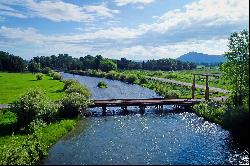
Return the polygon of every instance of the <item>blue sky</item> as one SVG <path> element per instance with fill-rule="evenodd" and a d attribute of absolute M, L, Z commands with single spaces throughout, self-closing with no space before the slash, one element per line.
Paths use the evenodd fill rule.
<path fill-rule="evenodd" d="M 249 24 L 249 4 L 248 0 L 73 0 L 0 0 L 0 50 L 9 52 L 22 57 L 26 59 L 30 59 L 35 56 L 48 56 L 53 54 L 66 53 L 74 57 L 84 56 L 88 54 L 95 56 L 100 54 L 105 57 L 119 59 L 123 57 L 129 59 L 138 60 L 168 58 L 175 58 L 185 53 L 193 51 L 211 54 L 222 54 L 227 51 L 228 37 L 233 32 L 242 30 L 248 28 Z"/>

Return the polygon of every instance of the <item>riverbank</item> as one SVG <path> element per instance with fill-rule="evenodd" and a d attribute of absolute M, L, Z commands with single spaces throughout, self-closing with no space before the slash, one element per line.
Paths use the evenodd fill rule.
<path fill-rule="evenodd" d="M 48 149 L 76 126 L 79 121 L 77 117 L 79 110 L 84 111 L 89 103 L 88 97 L 89 99 L 90 94 L 84 86 L 75 81 L 69 80 L 58 81 L 56 80 L 52 80 L 53 74 L 46 76 L 45 82 L 41 84 L 43 88 L 37 89 L 28 88 L 28 85 L 23 86 L 20 91 L 27 91 L 12 103 L 10 108 L 1 109 L 0 114 L 0 165 L 17 165 L 32 165 L 36 164 L 44 157 L 48 154 Z M 16 85 L 12 81 L 16 79 L 28 83 L 29 79 L 32 75 L 29 73 L 12 73 L 10 77 L 17 74 L 17 78 L 11 78 L 7 86 Z M 57 96 L 57 101 L 53 101 L 46 92 L 50 91 L 54 87 L 60 87 L 60 93 L 64 93 L 61 97 Z M 47 82 L 54 81 L 54 83 L 50 86 Z M 24 80 L 23 80 L 18 76 L 25 75 Z M 8 74 L 4 73 L 5 77 Z M 32 87 L 33 83 L 29 86 Z M 35 80 L 31 81 L 35 83 Z M 5 91 L 9 91 L 6 88 Z M 40 82 L 41 80 L 36 80 Z"/>
<path fill-rule="evenodd" d="M 144 76 L 154 77 L 162 79 L 175 80 L 173 81 L 183 82 L 191 84 L 193 83 L 193 74 L 215 74 L 219 75 L 222 74 L 220 70 L 217 68 L 212 68 L 210 69 L 206 68 L 204 69 L 196 69 L 190 70 L 170 71 L 160 71 L 140 70 L 127 70 L 123 71 L 123 73 L 128 74 L 145 75 Z M 230 90 L 231 88 L 230 84 L 222 77 L 216 78 L 218 77 L 209 77 L 209 85 L 212 87 L 219 88 L 227 90 Z M 203 76 L 196 75 L 196 84 L 205 85 L 205 77 Z"/>
<path fill-rule="evenodd" d="M 101 112 L 101 108 L 90 108 L 89 111 L 93 112 L 93 117 L 85 118 L 86 122 L 83 130 L 78 134 L 74 135 L 68 139 L 64 139 L 59 141 L 50 149 L 48 157 L 43 160 L 43 164 L 48 165 L 54 164 L 85 165 L 98 165 L 105 164 L 110 165 L 131 164 L 142 165 L 151 164 L 164 165 L 179 164 L 184 165 L 193 164 L 197 165 L 230 164 L 244 164 L 248 163 L 248 151 L 244 146 L 240 148 L 237 143 L 233 139 L 229 131 L 225 130 L 220 126 L 207 121 L 191 112 L 168 113 L 170 108 L 166 106 L 164 109 L 164 114 L 155 114 L 155 108 L 147 108 L 144 115 L 136 114 L 130 114 L 126 116 L 97 116 Z M 85 85 L 92 91 L 92 99 L 104 99 L 127 98 L 157 98 L 161 97 L 154 91 L 135 84 L 129 84 L 115 80 L 62 73 L 63 77 L 69 79 L 74 79 Z M 104 89 L 96 87 L 100 81 L 105 81 L 109 87 Z M 106 111 L 111 112 L 120 110 L 111 107 Z M 138 108 L 127 108 L 132 111 Z"/>
<path fill-rule="evenodd" d="M 61 120 L 55 123 L 52 123 L 47 126 L 40 129 L 39 132 L 30 134 L 15 133 L 15 134 L 10 131 L 8 132 L 1 132 L 0 137 L 0 165 L 14 165 L 19 164 L 17 165 L 36 164 L 41 159 L 46 156 L 47 156 L 49 148 L 53 145 L 75 127 L 78 121 L 76 118 L 71 120 Z"/>
<path fill-rule="evenodd" d="M 249 112 L 247 111 L 242 112 L 232 111 L 227 111 L 227 104 L 225 100 L 221 101 L 214 101 L 202 103 L 193 107 L 196 114 L 204 118 L 209 121 L 220 125 L 224 128 L 232 132 L 236 139 L 245 144 L 246 144 L 249 137 L 249 133 L 248 128 L 249 121 L 248 116 Z M 91 70 L 86 71 L 67 71 L 72 74 L 76 74 L 86 76 L 105 78 L 114 80 L 118 80 L 123 82 L 137 84 L 144 87 L 151 89 L 155 91 L 166 98 L 191 98 L 191 95 L 188 95 L 188 93 L 191 94 L 191 90 L 184 86 L 179 86 L 161 82 L 159 81 L 153 81 L 143 75 L 123 74 L 125 73 L 115 72 L 113 71 L 108 73 L 99 71 Z M 215 97 L 226 95 L 223 93 L 216 93 L 218 94 L 211 95 L 210 98 Z M 205 98 L 197 93 L 195 96 L 198 98 Z"/>
<path fill-rule="evenodd" d="M 174 84 L 172 83 L 164 82 L 157 80 L 150 79 L 147 75 L 139 74 L 127 73 L 127 71 L 123 72 L 115 71 L 105 72 L 93 70 L 82 71 L 76 70 L 71 70 L 66 72 L 68 72 L 68 73 L 81 75 L 84 76 L 90 76 L 94 77 L 105 78 L 114 80 L 118 80 L 123 82 L 133 84 L 137 84 L 143 87 L 145 87 L 151 89 L 155 91 L 162 96 L 166 98 L 191 98 L 191 90 L 190 86 Z M 204 90 L 201 88 L 197 88 L 195 92 L 195 98 L 200 99 L 204 98 Z M 220 97 L 226 95 L 224 94 L 225 93 L 209 91 L 211 92 L 210 97 Z"/>

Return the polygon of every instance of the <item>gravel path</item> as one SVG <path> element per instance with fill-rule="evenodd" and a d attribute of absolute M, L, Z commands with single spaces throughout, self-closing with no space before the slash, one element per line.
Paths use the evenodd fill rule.
<path fill-rule="evenodd" d="M 192 83 L 183 82 L 169 79 L 164 78 L 152 77 L 148 77 L 149 79 L 156 80 L 168 83 L 170 83 L 178 85 L 182 85 L 192 87 Z M 211 90 L 215 92 L 227 93 L 231 92 L 230 91 L 223 89 L 214 87 L 210 87 L 209 85 L 209 90 Z M 207 88 L 203 85 L 201 85 L 195 84 L 196 88 L 204 89 Z"/>
<path fill-rule="evenodd" d="M 11 107 L 10 106 L 9 104 L 0 104 L 0 109 L 7 108 Z"/>

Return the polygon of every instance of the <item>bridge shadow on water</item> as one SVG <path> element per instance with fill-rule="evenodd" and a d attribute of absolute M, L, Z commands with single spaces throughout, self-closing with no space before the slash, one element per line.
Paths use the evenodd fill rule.
<path fill-rule="evenodd" d="M 154 106 L 148 106 L 143 113 L 138 106 L 130 106 L 126 109 L 128 110 L 121 109 L 120 107 L 109 107 L 104 113 L 101 107 L 95 108 L 88 108 L 86 113 L 82 114 L 86 117 L 97 117 L 110 116 L 114 116 L 116 115 L 121 116 L 125 116 L 130 114 L 135 115 L 135 114 L 146 115 L 150 114 L 161 115 L 166 115 L 170 113 L 176 113 L 189 112 L 193 113 L 194 112 L 191 108 L 180 106 L 173 106 L 169 105 L 167 106 L 163 106 L 162 110 Z"/>

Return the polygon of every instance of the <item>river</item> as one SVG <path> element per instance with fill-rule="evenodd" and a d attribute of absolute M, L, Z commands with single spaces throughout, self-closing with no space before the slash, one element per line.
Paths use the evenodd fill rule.
<path fill-rule="evenodd" d="M 156 114 L 153 108 L 147 108 L 145 115 L 136 114 L 132 114 L 125 116 L 116 115 L 103 117 L 98 115 L 85 118 L 77 131 L 60 140 L 49 150 L 49 155 L 41 162 L 46 165 L 51 164 L 79 164 L 88 165 L 115 164 L 171 164 L 205 164 L 249 164 L 248 149 L 238 144 L 232 137 L 229 131 L 224 130 L 218 125 L 207 121 L 193 113 L 183 111 L 179 113 L 167 113 L 168 107 L 164 107 L 165 114 Z M 136 85 L 126 84 L 118 81 L 99 78 L 75 75 L 63 73 L 63 79 L 72 78 L 76 79 L 81 83 L 86 85 L 92 92 L 92 99 L 132 98 L 146 98 L 161 97 L 153 91 Z M 101 89 L 97 87 L 98 81 L 104 81 L 108 84 L 108 89 Z M 88 111 L 100 112 L 100 109 L 96 108 Z"/>

